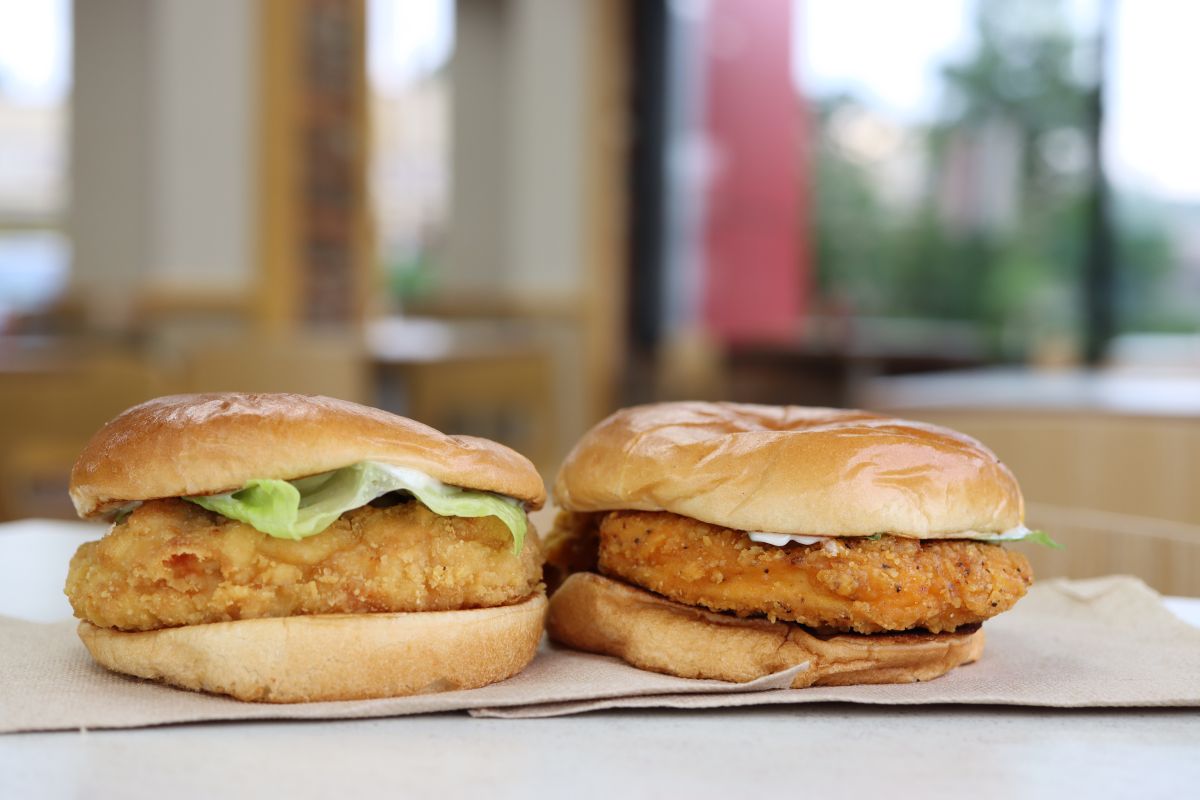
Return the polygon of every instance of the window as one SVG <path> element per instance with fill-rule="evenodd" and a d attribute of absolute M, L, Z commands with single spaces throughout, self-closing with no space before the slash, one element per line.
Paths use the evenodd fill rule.
<path fill-rule="evenodd" d="M 69 246 L 63 230 L 68 191 L 68 143 L 70 72 L 70 0 L 50 0 L 34 3 L 17 0 L 0 0 L 0 332 L 18 329 L 22 317 L 45 308 L 62 294 L 68 281 Z"/>
<path fill-rule="evenodd" d="M 930 2 L 916 15 L 908 5 L 838 0 L 802 0 L 796 18 L 795 74 L 811 110 L 816 262 L 825 314 L 859 317 L 857 329 L 891 345 L 911 335 L 916 347 L 951 342 L 969 347 L 978 358 L 1070 363 L 1084 355 L 1095 315 L 1088 301 L 1094 253 L 1110 260 L 1116 279 L 1101 295 L 1114 313 L 1110 333 L 1195 331 L 1200 324 L 1200 171 L 1193 150 L 1200 133 L 1200 108 L 1189 100 L 1200 57 L 1188 38 L 1200 23 L 1200 9 L 1186 3 L 1116 3 L 1040 0 Z M 1102 226 L 1091 212 L 1096 91 L 1103 97 L 1101 136 L 1109 212 Z"/>
<path fill-rule="evenodd" d="M 371 0 L 368 15 L 369 70 L 372 137 L 371 185 L 378 258 L 394 304 L 426 292 L 443 245 L 448 218 L 450 179 L 450 90 L 447 69 L 454 38 L 454 0 Z"/>

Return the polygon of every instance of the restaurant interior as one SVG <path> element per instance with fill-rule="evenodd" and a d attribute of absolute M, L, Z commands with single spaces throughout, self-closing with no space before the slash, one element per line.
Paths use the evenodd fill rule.
<path fill-rule="evenodd" d="M 73 461 L 92 432 L 124 408 L 162 394 L 235 390 L 317 393 L 375 405 L 450 432 L 491 437 L 529 456 L 548 482 L 580 433 L 620 406 L 679 398 L 862 408 L 949 425 L 984 440 L 1021 480 L 1029 527 L 1047 531 L 1064 549 L 1021 543 L 1040 577 L 1133 574 L 1164 594 L 1200 596 L 1200 162 L 1193 157 L 1200 124 L 1191 78 L 1200 67 L 1195 47 L 1173 47 L 1200 11 L 1177 3 L 1171 16 L 1134 3 L 1008 2 L 943 2 L 933 25 L 881 3 L 867 25 L 858 2 L 459 0 L 116 0 L 93 2 L 0 0 L 0 520 L 75 517 L 66 489 Z M 847 58 L 838 44 L 861 36 L 874 59 Z"/>

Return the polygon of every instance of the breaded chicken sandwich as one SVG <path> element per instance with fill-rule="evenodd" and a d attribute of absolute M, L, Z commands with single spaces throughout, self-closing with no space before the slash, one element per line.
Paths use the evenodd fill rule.
<path fill-rule="evenodd" d="M 71 563 L 65 590 L 79 619 L 79 635 L 97 662 L 114 671 L 247 700 L 288 702 L 386 697 L 477 687 L 505 679 L 530 663 L 540 638 L 545 610 L 540 543 L 525 514 L 544 503 L 544 485 L 530 461 L 497 443 L 472 437 L 448 436 L 411 420 L 348 402 L 302 395 L 230 393 L 163 397 L 129 409 L 102 427 L 82 452 L 71 475 L 70 494 L 81 517 L 116 517 L 106 537 L 81 546 Z"/>
<path fill-rule="evenodd" d="M 547 626 L 552 639 L 573 648 L 620 657 L 636 667 L 686 677 L 745 681 L 800 665 L 793 687 L 929 680 L 980 656 L 984 643 L 981 622 L 1014 606 L 1033 580 L 1028 560 L 999 542 L 1045 536 L 1023 527 L 1023 500 L 1013 474 L 977 440 L 944 428 L 849 410 L 695 402 L 652 405 L 620 410 L 588 432 L 570 453 L 557 478 L 554 495 L 562 510 L 548 539 L 547 579 L 553 589 Z"/>

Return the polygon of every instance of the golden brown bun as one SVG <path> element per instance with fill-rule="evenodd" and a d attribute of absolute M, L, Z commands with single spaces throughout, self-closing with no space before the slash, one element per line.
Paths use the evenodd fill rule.
<path fill-rule="evenodd" d="M 746 682 L 808 662 L 810 666 L 793 678 L 792 687 L 916 682 L 937 678 L 955 667 L 979 659 L 985 643 L 982 629 L 952 633 L 847 634 L 819 637 L 794 624 L 728 616 L 686 606 L 591 572 L 572 574 L 551 598 L 546 630 L 555 641 L 580 650 L 619 657 L 634 667 L 681 677 Z"/>
<path fill-rule="evenodd" d="M 120 632 L 80 622 L 78 634 L 96 661 L 114 671 L 190 689 L 230 695 L 240 700 L 284 703 L 382 698 L 475 688 L 501 681 L 519 672 L 533 659 L 542 633 L 547 601 L 541 591 L 517 605 L 457 611 L 307 616 L 234 621 L 139 632 Z"/>
<path fill-rule="evenodd" d="M 451 485 L 512 496 L 537 509 L 545 500 L 545 488 L 537 471 L 525 457 L 495 442 L 470 436 L 448 436 L 420 423 L 373 408 L 327 397 L 292 394 L 216 393 L 160 397 L 127 410 L 102 427 L 87 444 L 72 469 L 69 493 L 80 516 L 93 517 L 129 501 L 218 493 L 241 488 L 250 478 L 295 479 L 371 460 L 419 470 Z"/>
<path fill-rule="evenodd" d="M 1023 522 L 1024 504 L 1015 478 L 993 453 L 971 437 L 937 426 L 890 418 L 859 411 L 721 403 L 687 402 L 639 406 L 618 411 L 585 434 L 568 456 L 557 477 L 554 493 L 559 506 L 578 513 L 617 510 L 667 511 L 736 530 L 852 536 L 885 533 L 915 538 L 951 538 L 964 531 L 1002 532 Z"/>

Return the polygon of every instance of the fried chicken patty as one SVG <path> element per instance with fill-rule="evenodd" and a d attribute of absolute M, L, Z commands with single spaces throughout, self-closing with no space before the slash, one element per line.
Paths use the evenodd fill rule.
<path fill-rule="evenodd" d="M 546 559 L 543 572 L 547 593 L 553 593 L 569 575 L 576 572 L 597 571 L 597 564 L 599 545 L 599 524 L 604 515 L 579 513 L 559 510 L 545 542 Z"/>
<path fill-rule="evenodd" d="M 876 540 L 843 538 L 812 545 L 790 544 L 780 547 L 752 542 L 745 533 L 665 512 L 617 512 L 559 517 L 549 539 L 549 563 L 560 572 L 577 571 L 585 560 L 578 551 L 589 536 L 597 537 L 596 566 L 601 573 L 622 579 L 676 601 L 742 616 L 762 615 L 828 631 L 869 633 L 923 629 L 936 633 L 978 623 L 1012 607 L 1032 583 L 1032 571 L 1025 556 L 995 544 L 965 540 L 917 540 L 885 535 Z"/>
<path fill-rule="evenodd" d="M 320 614 L 453 610 L 504 605 L 526 598 L 538 587 L 541 575 L 541 550 L 536 532 L 530 527 L 520 555 L 512 555 L 510 530 L 496 517 L 441 517 L 413 499 L 390 507 L 365 506 L 345 513 L 323 532 L 299 541 L 275 538 L 181 499 L 147 501 L 100 540 L 82 545 L 72 559 L 65 590 L 77 616 L 101 627 L 138 630 L 254 618 Z"/>

